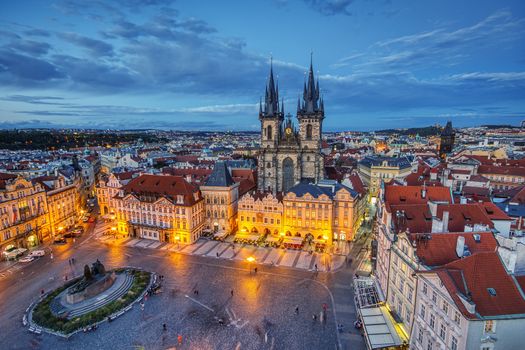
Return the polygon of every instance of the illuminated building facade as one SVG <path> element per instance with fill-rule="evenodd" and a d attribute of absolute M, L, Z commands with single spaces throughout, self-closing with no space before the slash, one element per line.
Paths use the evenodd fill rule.
<path fill-rule="evenodd" d="M 55 176 L 43 176 L 33 179 L 33 183 L 38 183 L 45 189 L 46 193 L 50 228 L 53 235 L 61 234 L 67 229 L 73 226 L 77 223 L 81 211 L 80 186 L 80 177 L 75 177 L 73 181 L 60 174 Z"/>
<path fill-rule="evenodd" d="M 212 173 L 208 178 L 203 186 L 199 187 L 205 200 L 206 207 L 205 228 L 216 233 L 231 233 L 235 231 L 237 227 L 236 219 L 237 215 L 239 191 L 239 183 L 234 181 L 229 170 L 224 162 L 219 161 L 215 165 Z"/>
<path fill-rule="evenodd" d="M 194 242 L 201 236 L 204 226 L 204 201 L 200 190 L 195 186 L 189 183 L 179 176 L 155 175 L 142 175 L 132 179 L 118 190 L 117 195 L 113 198 L 116 221 L 116 231 L 120 234 L 130 235 L 132 237 L 150 239 L 165 242 L 189 244 Z"/>
<path fill-rule="evenodd" d="M 244 233 L 263 234 L 270 234 L 277 237 L 282 233 L 283 208 L 282 193 L 273 194 L 269 192 L 255 192 L 244 195 L 239 201 L 239 207 L 238 216 L 240 232 Z"/>
<path fill-rule="evenodd" d="M 0 245 L 2 250 L 12 247 L 23 247 L 28 248 L 36 246 L 49 237 L 49 223 L 47 215 L 47 210 L 46 193 L 42 185 L 27 180 L 16 175 L 0 173 Z"/>

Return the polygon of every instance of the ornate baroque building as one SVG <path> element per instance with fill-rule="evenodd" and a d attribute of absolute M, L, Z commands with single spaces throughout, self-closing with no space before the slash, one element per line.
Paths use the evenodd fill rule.
<path fill-rule="evenodd" d="M 316 182 L 323 178 L 323 159 L 320 152 L 321 145 L 322 125 L 324 118 L 324 104 L 319 92 L 319 85 L 314 78 L 312 63 L 309 72 L 308 81 L 304 86 L 302 102 L 299 98 L 297 108 L 298 130 L 293 124 L 290 113 L 284 118 L 284 104 L 279 105 L 279 95 L 278 86 L 274 83 L 273 68 L 271 66 L 268 84 L 266 88 L 264 104 L 260 103 L 259 119 L 261 123 L 261 147 L 258 159 L 258 187 L 259 191 L 285 192 L 299 182 Z"/>

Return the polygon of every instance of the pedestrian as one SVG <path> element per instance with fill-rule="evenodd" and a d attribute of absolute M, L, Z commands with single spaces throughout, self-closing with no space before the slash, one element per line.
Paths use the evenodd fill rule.
<path fill-rule="evenodd" d="M 41 289 L 41 295 L 45 294 L 44 293 L 44 289 Z"/>
<path fill-rule="evenodd" d="M 312 315 L 312 320 L 315 322 L 317 319 L 317 315 L 315 314 Z"/>
<path fill-rule="evenodd" d="M 216 252 L 216 257 L 219 258 L 219 254 L 220 253 Z"/>
<path fill-rule="evenodd" d="M 182 335 L 178 335 L 177 340 L 178 340 L 178 344 L 181 345 L 183 340 Z"/>
<path fill-rule="evenodd" d="M 163 327 L 163 331 L 167 331 L 167 326 L 164 322 Z"/>
<path fill-rule="evenodd" d="M 318 265 L 316 264 L 314 265 L 315 271 L 318 271 Z"/>
<path fill-rule="evenodd" d="M 258 269 L 256 266 L 254 269 L 255 274 L 256 272 L 257 274 Z"/>
<path fill-rule="evenodd" d="M 231 295 L 233 298 L 234 293 L 233 288 L 231 291 Z"/>
<path fill-rule="evenodd" d="M 53 260 L 53 254 L 51 252 L 50 256 L 50 259 Z"/>
<path fill-rule="evenodd" d="M 295 308 L 295 313 L 298 314 L 299 312 L 299 307 L 297 304 Z"/>
<path fill-rule="evenodd" d="M 194 291 L 194 295 L 197 295 L 198 297 L 199 293 L 199 292 L 196 288 Z"/>

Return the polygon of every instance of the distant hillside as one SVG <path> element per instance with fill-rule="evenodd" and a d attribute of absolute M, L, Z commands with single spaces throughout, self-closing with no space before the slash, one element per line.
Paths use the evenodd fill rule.
<path fill-rule="evenodd" d="M 412 128 L 404 129 L 388 129 L 376 131 L 376 133 L 387 134 L 412 135 L 414 135 L 418 134 L 421 136 L 426 136 L 439 135 L 441 132 L 441 128 L 434 126 L 429 126 L 427 127 Z"/>

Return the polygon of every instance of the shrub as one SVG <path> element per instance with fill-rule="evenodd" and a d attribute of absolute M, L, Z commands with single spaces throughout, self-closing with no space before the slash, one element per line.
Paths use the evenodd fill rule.
<path fill-rule="evenodd" d="M 52 313 L 50 306 L 51 301 L 67 288 L 78 282 L 80 278 L 73 280 L 58 288 L 46 296 L 41 302 L 37 304 L 33 310 L 32 317 L 34 322 L 39 325 L 50 329 L 68 334 L 74 331 L 105 319 L 110 315 L 128 306 L 147 287 L 151 274 L 144 271 L 131 270 L 131 274 L 134 278 L 132 285 L 128 292 L 118 299 L 113 301 L 106 305 L 89 313 L 70 320 L 66 318 L 62 318 Z M 119 269 L 118 273 L 126 270 Z"/>

